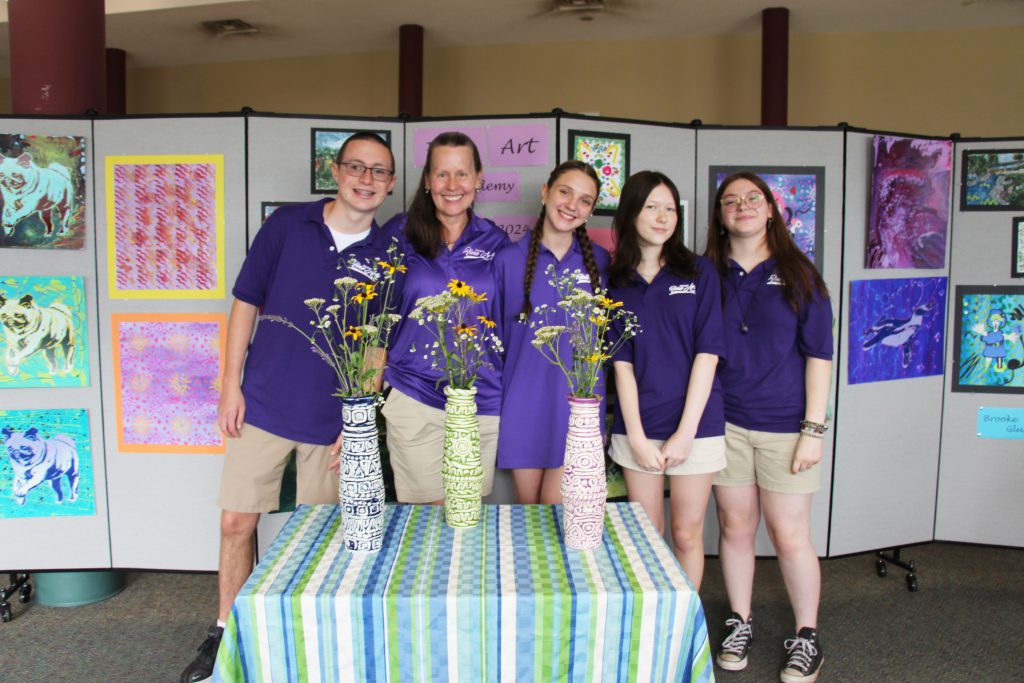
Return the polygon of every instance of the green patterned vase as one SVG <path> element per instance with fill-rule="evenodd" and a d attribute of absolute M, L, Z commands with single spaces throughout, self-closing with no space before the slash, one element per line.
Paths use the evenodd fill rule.
<path fill-rule="evenodd" d="M 445 427 L 442 475 L 445 497 L 445 512 L 448 525 L 457 528 L 474 527 L 479 523 L 483 477 L 483 472 L 480 455 L 480 438 L 475 397 L 477 391 L 475 387 L 468 389 L 456 389 L 446 385 L 444 390 L 447 398 L 445 406 Z"/>

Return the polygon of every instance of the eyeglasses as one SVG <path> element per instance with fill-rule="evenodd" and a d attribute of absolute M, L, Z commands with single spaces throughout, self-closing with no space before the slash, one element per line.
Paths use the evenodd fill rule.
<path fill-rule="evenodd" d="M 741 204 L 745 202 L 748 207 L 754 209 L 758 208 L 763 204 L 765 197 L 763 193 L 759 192 L 751 192 L 745 195 L 727 195 L 720 200 L 721 205 L 725 211 L 730 212 L 739 210 Z"/>
<path fill-rule="evenodd" d="M 381 167 L 369 167 L 363 164 L 355 162 L 348 162 L 340 161 L 337 165 L 345 167 L 347 175 L 354 177 L 362 177 L 365 172 L 369 170 L 374 180 L 379 181 L 387 181 L 394 175 L 394 171 Z"/>

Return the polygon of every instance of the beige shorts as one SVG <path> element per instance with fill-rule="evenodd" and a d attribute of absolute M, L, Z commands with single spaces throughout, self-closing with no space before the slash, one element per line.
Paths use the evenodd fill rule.
<path fill-rule="evenodd" d="M 382 410 L 386 422 L 387 444 L 395 480 L 396 497 L 400 503 L 426 503 L 444 499 L 444 493 L 441 472 L 444 438 L 445 411 L 424 404 L 392 387 L 390 394 Z M 480 452 L 484 477 L 482 495 L 490 494 L 493 484 L 500 416 L 478 415 L 480 430 Z"/>
<path fill-rule="evenodd" d="M 665 470 L 664 474 L 671 475 L 691 475 L 717 472 L 725 467 L 726 463 L 724 437 L 720 436 L 695 439 L 691 453 L 687 459 L 681 463 Z M 634 460 L 627 436 L 619 434 L 612 434 L 610 444 L 609 455 L 613 461 L 625 468 L 641 472 L 649 473 L 638 466 Z M 664 444 L 664 440 L 648 439 L 649 442 L 660 448 Z"/>
<path fill-rule="evenodd" d="M 238 438 L 226 438 L 226 449 L 218 504 L 222 509 L 237 512 L 270 512 L 278 509 L 283 472 L 287 464 L 289 454 L 294 450 L 296 454 L 297 481 L 296 503 L 338 505 L 338 475 L 327 468 L 333 459 L 330 455 L 331 445 L 306 444 L 281 437 L 245 423 Z"/>
<path fill-rule="evenodd" d="M 755 484 L 762 489 L 773 492 L 801 494 L 816 492 L 820 487 L 820 467 L 816 465 L 797 474 L 791 472 L 792 460 L 799 433 L 778 433 L 750 430 L 726 423 L 725 444 L 727 467 L 715 477 L 714 486 L 746 486 Z"/>

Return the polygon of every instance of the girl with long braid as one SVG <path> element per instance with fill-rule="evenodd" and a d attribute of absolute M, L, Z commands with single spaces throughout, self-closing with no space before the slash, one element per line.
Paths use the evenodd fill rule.
<path fill-rule="evenodd" d="M 631 176 L 624 185 L 613 225 L 618 238 L 610 272 L 610 297 L 635 314 L 642 332 L 623 345 L 613 358 L 617 395 L 609 456 L 623 468 L 629 500 L 640 503 L 660 533 L 664 531 L 664 494 L 666 478 L 670 489 L 671 528 L 675 555 L 693 584 L 700 588 L 704 564 L 703 525 L 713 479 L 725 465 L 723 396 L 715 369 L 724 351 L 719 278 L 713 263 L 685 248 L 679 216 L 680 194 L 670 179 L 661 172 L 643 171 Z"/>
<path fill-rule="evenodd" d="M 529 322 L 537 318 L 534 309 L 543 305 L 554 307 L 559 299 L 548 270 L 553 265 L 557 275 L 576 272 L 577 286 L 584 289 L 604 288 L 603 275 L 609 262 L 608 252 L 588 239 L 585 224 L 594 208 L 599 193 L 599 180 L 592 167 L 578 160 L 569 160 L 557 166 L 541 189 L 541 210 L 530 236 L 500 251 L 495 261 L 499 292 L 499 311 L 506 353 L 502 384 L 503 395 L 498 443 L 497 467 L 512 469 L 518 503 L 561 503 L 560 485 L 569 412 L 566 381 L 562 371 L 530 345 L 534 335 Z M 564 364 L 571 365 L 571 351 L 568 343 L 562 348 Z M 599 380 L 596 392 L 603 393 L 603 380 Z"/>

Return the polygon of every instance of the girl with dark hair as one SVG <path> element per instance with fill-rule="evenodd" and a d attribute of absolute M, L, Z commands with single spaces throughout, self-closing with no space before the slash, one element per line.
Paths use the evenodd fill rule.
<path fill-rule="evenodd" d="M 459 132 L 443 132 L 429 144 L 421 181 L 407 212 L 394 217 L 383 228 L 398 237 L 406 256 L 407 271 L 398 300 L 398 313 L 403 316 L 391 345 L 384 379 L 392 387 L 384 407 L 388 445 L 398 501 L 409 503 L 442 503 L 444 498 L 441 470 L 444 435 L 444 397 L 441 370 L 431 366 L 430 348 L 435 341 L 428 328 L 408 319 L 417 299 L 446 291 L 449 282 L 457 280 L 486 296 L 486 302 L 475 307 L 473 313 L 493 319 L 497 292 L 493 264 L 496 253 L 509 242 L 507 235 L 496 224 L 473 213 L 472 207 L 482 183 L 482 165 L 477 147 L 469 137 Z M 501 357 L 492 353 L 488 359 L 493 367 L 482 369 L 475 383 L 480 433 L 480 452 L 484 472 L 483 495 L 488 495 L 492 489 L 501 396 Z"/>
<path fill-rule="evenodd" d="M 755 536 L 762 513 L 777 555 L 796 621 L 797 636 L 784 642 L 788 660 L 779 677 L 786 683 L 805 683 L 816 680 L 823 658 L 817 630 L 817 615 L 820 592 L 820 570 L 810 534 L 812 493 L 820 487 L 820 468 L 833 354 L 832 312 L 827 289 L 817 270 L 792 240 L 770 189 L 759 176 L 741 172 L 724 179 L 713 201 L 714 212 L 708 229 L 706 255 L 714 262 L 723 283 L 723 308 L 727 362 L 720 372 L 725 398 L 727 467 L 715 478 L 714 489 L 720 524 L 720 559 L 732 613 L 726 621 L 728 632 L 715 659 L 726 670 L 744 669 L 752 637 L 751 610 L 755 560 Z"/>
<path fill-rule="evenodd" d="M 678 210 L 680 203 L 678 190 L 665 174 L 645 170 L 630 177 L 623 188 L 615 218 L 616 246 L 610 272 L 610 296 L 636 315 L 642 333 L 627 341 L 613 360 L 618 400 L 615 410 L 609 456 L 623 468 L 629 500 L 640 503 L 660 533 L 664 531 L 664 493 L 666 476 L 670 487 L 671 524 L 674 552 L 687 575 L 699 589 L 704 567 L 703 527 L 714 474 L 725 466 L 722 394 L 715 372 L 719 357 L 724 355 L 719 277 L 712 263 L 685 248 Z"/>
<path fill-rule="evenodd" d="M 518 503 L 561 503 L 560 485 L 569 414 L 566 378 L 560 369 L 532 347 L 533 332 L 529 323 L 537 318 L 534 308 L 544 305 L 555 309 L 558 297 L 548 269 L 553 266 L 557 276 L 574 272 L 578 287 L 592 291 L 605 286 L 602 277 L 610 260 L 607 251 L 591 242 L 586 233 L 586 222 L 593 210 L 599 193 L 599 179 L 591 166 L 575 159 L 557 165 L 541 189 L 541 210 L 530 236 L 500 251 L 495 262 L 500 294 L 499 314 L 505 339 L 506 354 L 503 375 L 503 397 L 497 459 L 498 468 L 512 468 Z M 562 346 L 562 359 L 568 368 L 572 365 L 571 346 L 567 343 Z M 602 393 L 604 383 L 599 380 L 596 391 Z"/>

